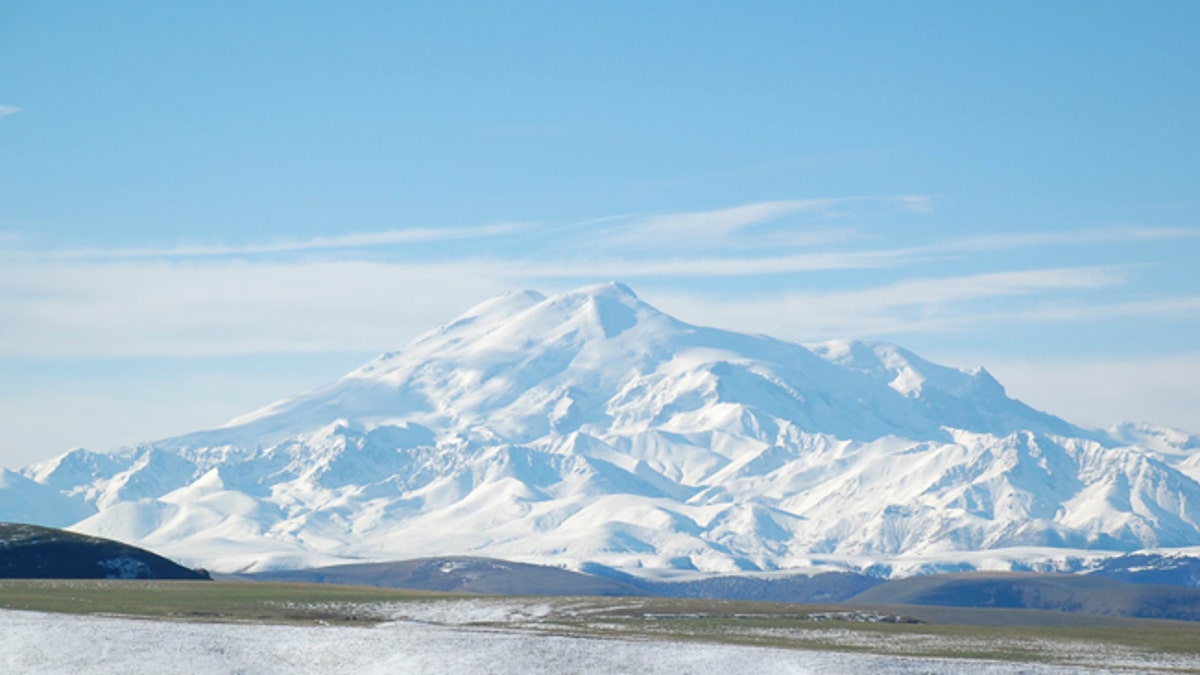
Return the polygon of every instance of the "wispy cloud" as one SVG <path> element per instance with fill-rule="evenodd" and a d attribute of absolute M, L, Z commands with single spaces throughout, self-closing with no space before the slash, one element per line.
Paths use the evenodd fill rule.
<path fill-rule="evenodd" d="M 1079 268 L 1062 268 L 980 274 L 942 278 L 912 279 L 870 290 L 829 293 L 822 295 L 827 301 L 849 306 L 877 306 L 900 307 L 916 305 L 942 305 L 969 300 L 1029 294 L 1048 290 L 1087 289 L 1115 286 L 1124 282 L 1126 276 L 1119 270 L 1107 267 L 1083 267 Z"/>
<path fill-rule="evenodd" d="M 914 251 L 820 251 L 822 247 L 847 244 L 855 238 L 855 228 L 841 221 L 835 226 L 822 225 L 865 212 L 891 212 L 926 211 L 930 200 L 921 196 L 892 196 L 767 201 L 708 211 L 608 216 L 570 225 L 548 225 L 532 223 L 498 223 L 472 227 L 444 228 L 420 227 L 264 242 L 200 244 L 140 247 L 24 249 L 16 253 L 54 260 L 111 260 L 263 257 L 305 251 L 375 251 L 396 245 L 492 239 L 498 255 L 522 267 L 531 267 L 527 256 L 537 257 L 535 277 L 577 277 L 584 273 L 635 277 L 716 275 L 733 276 L 783 272 L 878 267 L 913 257 Z M 539 246 L 547 251 L 570 250 L 588 250 L 590 262 L 545 265 L 545 256 L 531 250 Z M 462 258 L 454 250 L 438 252 L 443 259 Z M 514 237 L 536 234 L 536 242 L 525 237 L 519 245 Z M 750 257 L 737 252 L 768 251 Z M 805 217 L 804 223 L 789 222 L 788 218 Z"/>
<path fill-rule="evenodd" d="M 1002 318 L 993 305 L 998 299 L 1029 299 L 1056 297 L 1063 293 L 1107 288 L 1123 284 L 1127 280 L 1123 270 L 1106 267 L 1044 269 L 907 280 L 858 290 L 796 291 L 753 297 L 730 298 L 690 293 L 668 292 L 649 295 L 664 306 L 677 307 L 682 318 L 697 322 L 742 327 L 746 329 L 794 339 L 817 340 L 838 337 L 875 337 L 919 333 L 941 333 L 992 324 Z M 1018 318 L 1008 312 L 1003 319 L 1025 318 L 1032 320 L 1065 320 L 1049 312 L 1042 316 L 1035 310 Z M 1153 311 L 1148 307 L 1127 307 L 1127 311 Z M 1172 308 L 1165 306 L 1159 310 L 1165 312 Z"/>
<path fill-rule="evenodd" d="M 1187 228 L 1156 228 L 1132 226 L 1123 226 L 1052 232 L 1015 232 L 954 239 L 920 247 L 916 250 L 928 253 L 968 253 L 1070 245 L 1124 243 L 1187 239 L 1200 239 L 1200 230 Z"/>
<path fill-rule="evenodd" d="M 772 221 L 796 213 L 826 211 L 841 201 L 834 199 L 814 199 L 808 200 L 769 201 L 710 211 L 678 213 L 643 217 L 627 225 L 642 234 L 653 237 L 686 235 L 700 237 L 727 235 L 753 225 Z"/>
<path fill-rule="evenodd" d="M 514 286 L 515 281 L 484 265 L 468 271 L 461 263 L 433 264 L 393 264 L 356 261 L 261 261 L 202 259 L 197 260 L 71 261 L 0 264 L 0 355 L 104 357 L 121 356 L 189 356 L 336 351 L 382 351 L 398 348 L 418 333 L 449 320 L 469 306 Z"/>
<path fill-rule="evenodd" d="M 647 215 L 625 215 L 598 219 L 579 225 L 588 231 L 593 248 L 636 258 L 645 257 L 643 251 L 665 252 L 678 251 L 716 253 L 754 249 L 773 251 L 766 255 L 785 260 L 784 251 L 812 253 L 813 247 L 853 243 L 858 237 L 858 222 L 867 218 L 895 217 L 906 213 L 919 215 L 933 213 L 933 197 L 923 195 L 810 199 L 758 202 L 718 210 Z M 858 251 L 855 256 L 912 261 L 929 257 L 1065 246 L 1200 239 L 1200 229 L 1179 227 L 1151 227 L 1128 225 L 1061 231 L 1013 232 L 943 239 L 929 244 L 916 241 L 911 245 L 888 250 Z M 767 265 L 772 273 L 778 268 Z"/>
<path fill-rule="evenodd" d="M 1037 408 L 1048 410 L 1076 423 L 1103 428 L 1122 421 L 1145 421 L 1178 427 L 1193 433 L 1200 432 L 1200 390 L 1195 386 L 1200 379 L 1200 352 L 1133 358 L 1110 358 L 1102 360 L 1007 360 L 988 357 L 987 369 L 1005 385 L 1009 394 Z M 971 356 L 970 363 L 980 362 L 981 356 Z"/>
<path fill-rule="evenodd" d="M 0 118 L 15 114 L 21 110 L 16 107 L 7 105 L 0 104 Z"/>
<path fill-rule="evenodd" d="M 931 213 L 933 210 L 933 198 L 926 195 L 903 195 L 894 198 L 898 203 L 902 205 L 908 210 L 915 213 Z"/>
<path fill-rule="evenodd" d="M 876 251 L 838 252 L 803 254 L 770 257 L 629 259 L 613 257 L 534 265 L 514 264 L 512 268 L 528 278 L 559 278 L 564 279 L 598 277 L 620 279 L 643 278 L 731 277 L 857 269 L 874 269 L 898 266 L 911 258 L 909 251 Z"/>
<path fill-rule="evenodd" d="M 723 250 L 756 247 L 804 247 L 847 240 L 853 233 L 845 221 L 883 207 L 884 212 L 928 213 L 932 208 L 932 198 L 920 195 L 800 199 L 756 202 L 722 209 L 658 214 L 637 214 L 591 221 L 585 224 L 592 245 L 609 251 L 664 250 Z M 839 227 L 814 229 L 814 225 L 826 225 L 835 221 Z"/>
<path fill-rule="evenodd" d="M 1044 321 L 1075 321 L 1116 319 L 1138 317 L 1179 317 L 1200 316 L 1200 296 L 1188 296 L 1161 298 L 1131 302 L 1099 303 L 1085 305 L 1075 304 L 1054 304 L 1050 306 L 1029 308 L 1019 313 L 996 314 L 997 319 L 1014 319 Z"/>
<path fill-rule="evenodd" d="M 624 278 L 711 276 L 724 277 L 839 270 L 896 268 L 960 255 L 1059 246 L 1194 239 L 1200 239 L 1200 230 L 1181 228 L 1106 227 L 1089 230 L 1043 233 L 1018 233 L 951 239 L 932 244 L 905 247 L 797 253 L 791 255 L 765 254 L 754 256 L 674 258 L 639 258 L 610 256 L 606 259 L 596 259 L 575 264 L 542 266 L 532 275 L 542 277 L 568 277 L 611 275 Z M 789 241 L 778 237 L 765 239 L 772 251 L 794 247 L 810 250 L 822 244 L 845 243 L 847 238 L 845 229 L 828 231 L 819 230 L 801 234 Z M 730 251 L 738 247 L 726 246 Z"/>
<path fill-rule="evenodd" d="M 565 274 L 568 270 L 527 268 L 505 262 L 479 259 L 425 264 L 352 261 L 261 261 L 202 259 L 187 260 L 25 262 L 0 266 L 0 354 L 168 355 L 394 349 L 418 332 L 448 320 L 477 301 L 513 287 L 544 286 L 543 280 Z M 662 307 L 697 322 L 746 327 L 785 336 L 868 335 L 909 330 L 923 321 L 928 329 L 952 319 L 969 320 L 979 309 L 956 316 L 968 303 L 999 297 L 1026 296 L 1118 284 L 1123 278 L 1119 271 L 1106 268 L 1076 268 L 913 280 L 863 290 L 820 293 L 795 292 L 772 298 L 754 297 L 722 300 L 699 293 L 662 296 Z"/>
<path fill-rule="evenodd" d="M 449 229 L 413 228 L 254 244 L 100 249 L 36 250 L 0 232 L 0 244 L 9 244 L 0 268 L 0 355 L 187 355 L 391 349 L 486 297 L 511 288 L 560 289 L 603 279 L 632 280 L 646 299 L 686 320 L 807 340 L 980 330 L 1006 322 L 1066 322 L 1122 317 L 1194 317 L 1200 313 L 1200 297 L 1187 292 L 1118 294 L 1107 290 L 1130 286 L 1137 266 L 1058 266 L 1012 271 L 1011 256 L 986 256 L 988 252 L 1029 248 L 1197 238 L 1192 229 L 1131 227 L 970 237 L 890 248 L 862 246 L 860 241 L 835 238 L 847 228 L 810 225 L 854 215 L 920 213 L 930 208 L 925 196 L 765 201 L 712 211 L 603 218 L 573 226 L 501 224 Z M 418 242 L 445 242 L 486 239 L 487 247 L 444 246 L 420 263 L 375 254 L 380 248 Z M 742 291 L 734 298 L 693 280 L 737 277 Z M 731 241 L 772 236 L 795 243 L 756 249 L 732 247 Z M 646 242 L 708 240 L 707 246 L 650 246 Z M 338 256 L 280 256 L 296 251 L 341 251 Z M 875 274 L 818 274 L 846 270 L 875 270 Z M 589 244 L 621 238 L 631 237 L 609 247 Z M 793 228 L 787 218 L 812 218 Z M 939 264 L 962 257 L 968 265 Z M 779 275 L 767 285 L 762 275 Z"/>
<path fill-rule="evenodd" d="M 46 253 L 48 257 L 62 259 L 94 259 L 189 258 L 228 256 L 263 255 L 305 251 L 355 249 L 364 249 L 414 243 L 459 240 L 501 236 L 531 228 L 528 223 L 499 223 L 473 227 L 451 228 L 413 228 L 364 233 L 357 233 L 328 237 L 317 237 L 301 240 L 284 240 L 265 244 L 219 245 L 186 245 L 171 247 L 60 249 Z"/>

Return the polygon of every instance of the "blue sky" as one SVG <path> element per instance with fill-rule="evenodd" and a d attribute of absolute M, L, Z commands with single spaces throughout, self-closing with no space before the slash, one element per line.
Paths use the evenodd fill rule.
<path fill-rule="evenodd" d="M 544 3 L 9 2 L 0 5 L 0 452 L 0 466 L 18 466 L 80 445 L 100 449 L 220 424 L 234 415 L 320 384 L 509 288 L 563 290 L 600 280 L 621 279 L 658 307 L 689 321 L 807 341 L 844 337 L 890 340 L 951 366 L 987 366 L 1016 397 L 1085 425 L 1104 426 L 1129 417 L 1200 431 L 1200 61 L 1200 4 L 1179 2 L 939 3 L 670 2 Z"/>

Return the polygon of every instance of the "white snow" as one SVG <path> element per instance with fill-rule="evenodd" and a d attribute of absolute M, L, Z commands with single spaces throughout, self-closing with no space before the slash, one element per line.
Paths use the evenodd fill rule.
<path fill-rule="evenodd" d="M 1099 671 L 1054 666 L 777 649 L 728 645 L 612 638 L 595 639 L 403 621 L 366 628 L 323 626 L 308 627 L 248 624 L 207 624 L 48 614 L 0 610 L 0 668 L 13 673 L 64 673 L 130 675 L 142 673 L 354 673 L 491 673 L 496 675 L 535 673 L 684 673 L 724 675 L 731 673 L 956 673 L 967 667 L 974 673 L 1071 673 Z M 1139 665 L 1155 665 L 1144 659 Z"/>
<path fill-rule="evenodd" d="M 550 297 L 531 292 L 508 294 L 479 305 L 454 321 L 324 387 L 238 418 L 224 427 L 105 454 L 78 449 L 20 473 L 0 474 L 0 518 L 58 525 L 147 547 L 190 564 L 225 571 L 460 554 L 482 555 L 577 567 L 590 561 L 645 574 L 884 566 L 894 573 L 982 565 L 1052 566 L 1105 552 L 1200 546 L 1200 440 L 1144 424 L 1090 432 L 1009 398 L 985 369 L 961 370 L 933 364 L 894 345 L 842 341 L 805 346 L 685 324 L 642 302 L 622 284 L 604 284 Z"/>

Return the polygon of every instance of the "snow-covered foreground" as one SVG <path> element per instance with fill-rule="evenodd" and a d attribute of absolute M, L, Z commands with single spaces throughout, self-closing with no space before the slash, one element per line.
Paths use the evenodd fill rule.
<path fill-rule="evenodd" d="M 636 639 L 602 639 L 556 636 L 518 631 L 474 629 L 409 621 L 389 622 L 372 628 L 188 623 L 23 612 L 0 610 L 0 670 L 11 673 L 280 673 L 532 673 L 743 673 L 954 673 L 969 668 L 972 673 L 1079 673 L 1080 669 L 1037 665 L 898 657 Z"/>

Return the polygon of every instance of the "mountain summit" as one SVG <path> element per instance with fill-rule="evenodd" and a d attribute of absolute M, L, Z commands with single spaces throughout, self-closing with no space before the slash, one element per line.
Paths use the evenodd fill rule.
<path fill-rule="evenodd" d="M 829 564 L 853 567 L 1002 564 L 1081 553 L 1200 545 L 1200 462 L 1188 437 L 1146 427 L 1088 431 L 1011 399 L 990 373 L 941 367 L 891 344 L 838 341 L 809 345 L 689 325 L 646 305 L 625 285 L 610 283 L 547 297 L 532 291 L 504 294 L 324 387 L 237 418 L 223 427 L 106 453 L 78 450 L 0 478 L 0 521 L 36 498 L 40 523 L 125 540 L 219 571 L 466 554 L 580 566 L 597 564 L 629 570 L 773 570 Z"/>

